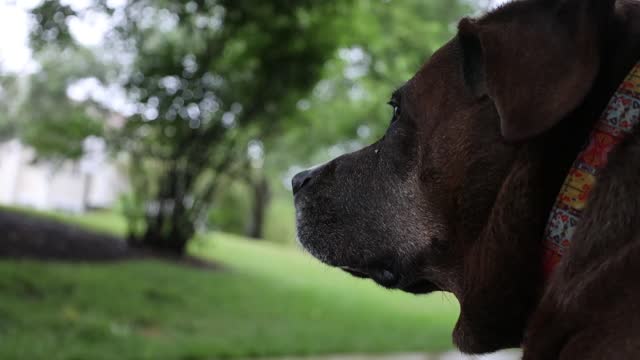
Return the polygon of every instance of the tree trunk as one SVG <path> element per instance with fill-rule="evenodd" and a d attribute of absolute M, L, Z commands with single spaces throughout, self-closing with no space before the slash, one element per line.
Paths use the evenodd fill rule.
<path fill-rule="evenodd" d="M 149 226 L 143 236 L 136 241 L 139 247 L 151 249 L 162 253 L 166 253 L 174 255 L 183 255 L 186 250 L 186 246 L 188 242 L 195 234 L 195 226 L 184 209 L 178 209 L 176 206 L 171 213 L 158 216 L 154 221 L 149 219 L 148 224 L 154 224 Z"/>
<path fill-rule="evenodd" d="M 85 212 L 91 209 L 90 201 L 92 179 L 91 175 L 87 173 L 86 172 L 83 176 L 83 183 L 82 204 L 82 212 Z"/>
<path fill-rule="evenodd" d="M 187 242 L 192 238 L 195 233 L 195 224 L 190 212 L 185 207 L 185 192 L 180 185 L 180 181 L 184 174 L 173 167 L 167 174 L 159 191 L 157 198 L 157 208 L 151 209 L 147 209 L 146 222 L 147 226 L 146 230 L 142 236 L 133 237 L 131 242 L 134 246 L 146 248 L 159 252 L 179 256 L 185 254 Z"/>
<path fill-rule="evenodd" d="M 256 239 L 262 239 L 264 236 L 264 225 L 267 209 L 271 196 L 268 182 L 263 175 L 258 175 L 258 179 L 251 182 L 253 200 L 251 212 L 251 217 L 247 228 L 246 235 L 251 238 Z"/>

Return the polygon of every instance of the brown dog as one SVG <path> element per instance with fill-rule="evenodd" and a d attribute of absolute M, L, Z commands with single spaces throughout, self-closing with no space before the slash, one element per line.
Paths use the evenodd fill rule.
<path fill-rule="evenodd" d="M 573 161 L 584 144 L 593 125 L 622 80 L 640 57 L 640 2 L 627 0 L 525 0 L 511 3 L 479 19 L 462 19 L 457 36 L 436 53 L 420 71 L 391 97 L 394 114 L 386 135 L 374 144 L 293 178 L 299 238 L 304 247 L 320 260 L 360 277 L 369 277 L 383 286 L 420 294 L 438 290 L 453 292 L 461 304 L 461 313 L 453 334 L 455 344 L 466 353 L 482 353 L 504 348 L 524 346 L 524 359 L 640 359 L 640 282 L 635 278 L 640 272 L 640 174 L 640 137 L 638 130 L 614 151 L 592 194 L 569 251 L 549 281 L 544 281 L 541 270 L 543 234 L 551 207 Z"/>

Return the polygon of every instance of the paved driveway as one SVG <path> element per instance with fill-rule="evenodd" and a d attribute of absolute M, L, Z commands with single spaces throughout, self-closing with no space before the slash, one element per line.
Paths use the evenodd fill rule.
<path fill-rule="evenodd" d="M 438 355 L 416 354 L 402 354 L 380 355 L 340 355 L 320 357 L 294 358 L 295 357 L 274 359 L 272 360 L 519 360 L 521 357 L 521 352 L 517 350 L 509 350 L 488 355 L 478 356 L 472 356 L 464 355 L 458 352 L 450 352 Z"/>

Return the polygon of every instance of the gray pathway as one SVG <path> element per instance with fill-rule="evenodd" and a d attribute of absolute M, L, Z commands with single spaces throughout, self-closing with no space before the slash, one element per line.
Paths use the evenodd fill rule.
<path fill-rule="evenodd" d="M 450 352 L 438 355 L 418 354 L 400 354 L 378 355 L 340 355 L 317 357 L 297 358 L 293 357 L 274 359 L 272 360 L 519 360 L 521 357 L 521 351 L 511 350 L 509 351 L 504 351 L 488 355 L 478 356 L 470 356 L 461 354 L 458 352 Z"/>

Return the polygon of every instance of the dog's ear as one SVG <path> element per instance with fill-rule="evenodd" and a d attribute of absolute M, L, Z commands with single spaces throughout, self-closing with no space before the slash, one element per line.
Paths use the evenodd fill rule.
<path fill-rule="evenodd" d="M 488 95 L 493 101 L 500 117 L 502 134 L 509 141 L 519 141 L 537 135 L 552 127 L 578 106 L 589 92 L 598 73 L 604 29 L 612 15 L 615 0 L 539 0 L 517 3 L 498 10 L 478 20 L 464 19 L 460 22 L 458 38 L 462 50 L 463 70 L 466 83 L 476 96 Z"/>

